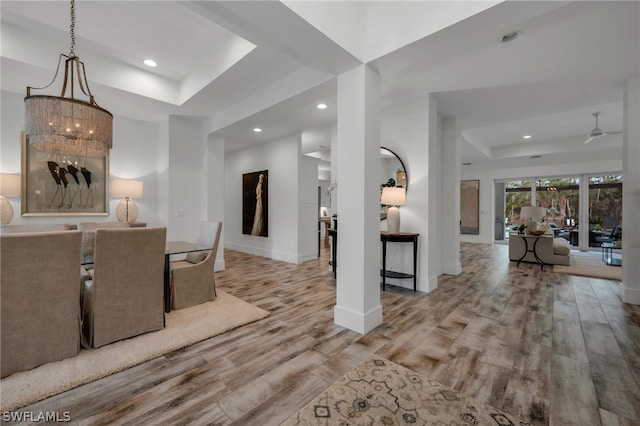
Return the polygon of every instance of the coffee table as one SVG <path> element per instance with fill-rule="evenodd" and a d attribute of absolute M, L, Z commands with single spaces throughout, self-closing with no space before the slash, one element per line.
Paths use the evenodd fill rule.
<path fill-rule="evenodd" d="M 614 250 L 621 250 L 622 246 L 616 245 L 612 242 L 601 243 L 602 254 L 602 258 L 604 262 L 608 265 L 615 266 L 622 266 L 622 260 L 621 256 L 614 257 Z"/>

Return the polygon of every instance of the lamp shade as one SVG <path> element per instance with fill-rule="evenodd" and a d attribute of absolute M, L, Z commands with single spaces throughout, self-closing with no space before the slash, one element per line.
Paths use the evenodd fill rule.
<path fill-rule="evenodd" d="M 143 181 L 137 180 L 114 178 L 111 182 L 111 196 L 117 198 L 121 197 L 125 198 L 126 197 L 134 199 L 139 199 L 143 198 Z"/>
<path fill-rule="evenodd" d="M 538 221 L 542 220 L 546 215 L 546 209 L 543 207 L 525 206 L 521 207 L 520 214 L 520 219 L 530 219 L 532 218 Z"/>
<path fill-rule="evenodd" d="M 401 206 L 406 204 L 406 192 L 404 188 L 398 187 L 383 187 L 381 198 L 381 204 L 393 206 Z"/>
<path fill-rule="evenodd" d="M 20 175 L 9 174 L 5 173 L 0 173 L 0 195 L 8 197 L 19 197 L 21 193 L 21 180 Z"/>

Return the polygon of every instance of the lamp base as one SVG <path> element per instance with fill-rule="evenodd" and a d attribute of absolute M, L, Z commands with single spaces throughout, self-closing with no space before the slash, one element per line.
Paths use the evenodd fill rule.
<path fill-rule="evenodd" d="M 393 234 L 398 234 L 400 231 L 400 212 L 398 207 L 389 207 L 387 214 L 387 232 Z"/>
<path fill-rule="evenodd" d="M 10 223 L 12 219 L 14 214 L 13 209 L 9 201 L 5 197 L 0 195 L 0 224 L 5 225 Z"/>
<path fill-rule="evenodd" d="M 127 197 L 121 200 L 116 209 L 116 217 L 119 222 L 126 222 L 131 223 L 135 222 L 138 216 L 138 210 L 137 206 L 131 198 Z"/>

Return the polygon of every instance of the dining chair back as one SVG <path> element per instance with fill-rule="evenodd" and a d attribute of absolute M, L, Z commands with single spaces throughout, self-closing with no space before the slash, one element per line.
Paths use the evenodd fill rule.
<path fill-rule="evenodd" d="M 206 221 L 200 224 L 197 243 L 207 247 L 211 247 L 211 250 L 189 253 L 184 260 L 171 262 L 171 305 L 174 310 L 185 308 L 217 299 L 216 298 L 214 267 L 223 222 Z"/>
<path fill-rule="evenodd" d="M 144 227 L 142 228 L 100 228 L 95 231 L 95 260 L 92 278 L 84 283 L 82 303 L 82 326 L 83 347 L 97 347 L 148 332 L 158 330 L 164 327 L 164 253 L 166 238 L 166 227 Z"/>
<path fill-rule="evenodd" d="M 80 351 L 80 266 L 78 261 L 80 257 L 81 231 L 67 231 L 0 234 L 0 336 L 1 378 L 19 371 L 29 370 L 43 364 L 75 356 Z"/>

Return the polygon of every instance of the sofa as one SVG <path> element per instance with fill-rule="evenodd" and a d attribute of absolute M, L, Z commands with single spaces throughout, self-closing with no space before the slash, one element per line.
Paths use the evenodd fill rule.
<path fill-rule="evenodd" d="M 570 265 L 570 259 L 571 247 L 569 243 L 565 238 L 553 237 L 553 230 L 538 237 L 525 234 L 523 235 L 513 232 L 509 235 L 509 259 L 513 261 L 519 261 L 521 257 L 523 262 L 539 263 L 532 250 L 535 242 L 535 249 L 539 259 L 545 264 L 552 265 Z M 530 249 L 523 258 L 522 256 L 527 248 Z"/>

